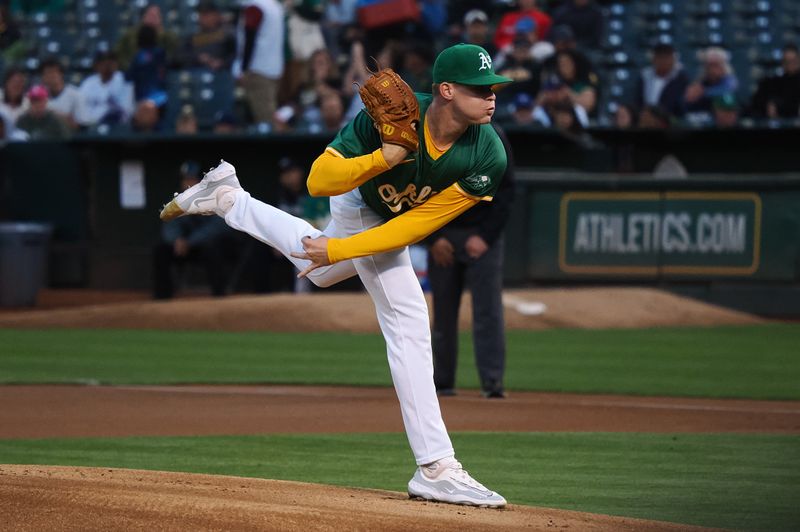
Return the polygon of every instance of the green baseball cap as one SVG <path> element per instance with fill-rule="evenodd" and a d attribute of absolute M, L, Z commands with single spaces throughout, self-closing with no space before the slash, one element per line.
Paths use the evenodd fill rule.
<path fill-rule="evenodd" d="M 433 83 L 449 82 L 475 86 L 484 86 L 511 83 L 512 79 L 495 74 L 492 65 L 492 60 L 488 52 L 480 46 L 462 43 L 444 49 L 436 58 L 433 68 Z"/>

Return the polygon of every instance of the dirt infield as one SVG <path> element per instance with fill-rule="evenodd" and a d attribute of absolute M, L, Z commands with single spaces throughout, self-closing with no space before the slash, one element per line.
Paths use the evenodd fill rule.
<path fill-rule="evenodd" d="M 104 300 L 101 294 L 72 291 L 72 295 L 48 293 L 42 299 L 48 304 L 42 309 L 0 312 L 0 328 L 97 328 L 250 331 L 254 330 L 303 332 L 314 331 L 379 332 L 378 325 L 371 299 L 364 293 L 324 293 L 299 296 L 291 294 L 228 297 L 223 299 L 191 298 L 160 302 L 142 300 L 140 294 L 111 294 Z M 514 290 L 504 291 L 506 325 L 508 329 L 545 329 L 557 327 L 588 328 L 634 328 L 668 326 L 744 325 L 763 322 L 759 318 L 657 290 L 644 288 L 584 288 L 567 290 L 561 289 Z M 461 314 L 461 328 L 470 327 L 471 303 L 468 294 L 464 299 Z M 77 306 L 82 299 L 88 304 Z"/>
<path fill-rule="evenodd" d="M 695 530 L 688 526 L 599 515 L 510 505 L 506 510 L 487 510 L 408 500 L 406 494 L 233 477 L 91 468 L 0 465 L 0 506 L 3 510 L 2 522 L 16 530 L 70 529 L 81 530 L 443 530 L 507 530 L 652 531 Z M 369 388 L 261 386 L 0 386 L 0 439 L 20 438 L 238 434 L 289 432 L 402 432 L 402 422 L 393 389 Z M 761 432 L 800 433 L 800 404 L 791 402 L 733 401 L 529 393 L 514 392 L 506 401 L 487 401 L 473 391 L 440 401 L 449 430 L 514 431 Z M 31 328 L 68 327 L 169 329 L 374 332 L 378 330 L 371 301 L 363 294 L 240 296 L 221 299 L 192 298 L 165 302 L 146 301 L 142 294 L 109 294 L 62 291 L 43 293 L 40 308 L 18 311 L 0 310 L 0 327 Z M 651 289 L 511 290 L 503 295 L 509 329 L 641 327 L 693 325 L 726 325 L 760 323 L 760 319 Z M 468 327 L 470 311 L 467 297 L 461 326 Z"/>
<path fill-rule="evenodd" d="M 92 530 L 346 530 L 495 530 L 665 531 L 694 529 L 682 525 L 540 508 L 513 506 L 501 511 L 411 501 L 401 493 L 232 477 L 110 469 L 0 465 L 0 505 L 4 510 L 4 520 L 18 530 L 69 529 Z M 403 428 L 392 389 L 366 388 L 259 386 L 162 386 L 134 387 L 48 386 L 0 386 L 0 439 L 87 436 L 249 434 L 277 432 L 400 432 Z M 441 400 L 445 419 L 450 430 L 538 431 L 757 432 L 800 433 L 800 404 L 791 402 L 741 401 L 516 393 L 506 400 L 488 400 L 467 393 Z"/>
<path fill-rule="evenodd" d="M 92 386 L 0 386 L 0 439 L 17 438 L 301 433 L 402 432 L 403 428 L 396 397 L 392 388 L 372 388 L 264 386 L 152 386 L 130 387 Z M 507 400 L 486 400 L 473 391 L 440 400 L 448 429 L 460 431 L 530 431 L 741 432 L 800 433 L 800 403 L 793 402 L 636 397 L 513 392 Z"/>
<path fill-rule="evenodd" d="M 497 530 L 510 531 L 568 530 L 588 531 L 653 531 L 708 530 L 673 524 L 568 511 L 510 505 L 504 510 L 481 509 L 409 500 L 405 494 L 387 491 L 341 488 L 293 482 L 231 477 L 115 469 L 0 465 L 0 501 L 4 501 L 4 522 L 13 524 L 16 531 L 34 531 L 58 529 L 85 530 L 165 530 L 188 531 L 214 530 L 349 531 L 408 531 L 412 530 L 471 531 Z"/>

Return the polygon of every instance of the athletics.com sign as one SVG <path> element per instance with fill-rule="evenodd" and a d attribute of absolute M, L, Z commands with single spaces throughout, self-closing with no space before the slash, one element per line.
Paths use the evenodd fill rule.
<path fill-rule="evenodd" d="M 663 273 L 741 275 L 751 275 L 758 269 L 760 246 L 761 204 L 759 196 L 753 193 L 643 192 L 618 193 L 581 192 L 565 194 L 560 202 L 559 266 L 562 271 L 570 273 L 647 274 Z"/>

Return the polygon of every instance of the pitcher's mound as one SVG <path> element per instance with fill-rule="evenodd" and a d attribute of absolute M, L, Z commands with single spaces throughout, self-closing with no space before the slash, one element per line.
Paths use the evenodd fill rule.
<path fill-rule="evenodd" d="M 683 525 L 513 505 L 501 510 L 484 509 L 409 500 L 405 494 L 386 491 L 343 488 L 294 482 L 234 477 L 102 468 L 0 465 L 0 501 L 4 524 L 14 530 L 27 531 L 52 529 L 91 530 L 277 530 L 296 531 L 319 530 L 421 530 L 454 531 L 483 530 L 526 531 L 564 529 L 587 531 L 657 531 L 688 530 Z"/>
<path fill-rule="evenodd" d="M 0 328 L 98 328 L 247 331 L 260 330 L 281 332 L 338 331 L 377 333 L 379 329 L 373 304 L 366 293 L 321 293 L 310 295 L 281 294 L 257 296 L 239 296 L 224 298 L 189 298 L 163 302 L 141 301 L 97 304 L 75 307 L 0 313 Z M 759 318 L 655 289 L 654 288 L 592 288 L 504 290 L 505 322 L 507 329 L 590 328 L 629 328 L 675 326 L 743 325 L 762 322 Z M 470 297 L 465 295 L 461 315 L 461 328 L 469 328 L 472 313 Z"/>

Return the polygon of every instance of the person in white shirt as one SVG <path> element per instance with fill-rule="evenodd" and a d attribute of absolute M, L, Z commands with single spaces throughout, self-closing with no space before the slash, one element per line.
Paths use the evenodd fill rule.
<path fill-rule="evenodd" d="M 239 80 L 244 89 L 246 98 L 255 122 L 262 123 L 272 123 L 277 106 L 278 89 L 284 70 L 284 42 L 285 26 L 283 5 L 276 0 L 249 0 L 244 3 L 237 31 L 237 53 L 232 72 Z"/>
<path fill-rule="evenodd" d="M 48 108 L 56 113 L 64 119 L 71 129 L 77 129 L 77 115 L 79 111 L 80 103 L 80 93 L 77 87 L 71 84 L 65 83 L 63 67 L 58 59 L 54 58 L 47 58 L 40 64 L 41 81 L 49 93 Z"/>
<path fill-rule="evenodd" d="M 96 73 L 85 79 L 79 88 L 80 96 L 80 105 L 77 116 L 77 122 L 83 126 L 92 126 L 100 124 L 114 125 L 128 122 L 134 109 L 133 89 L 119 70 L 115 55 L 111 52 L 100 52 L 95 56 L 94 67 Z"/>
<path fill-rule="evenodd" d="M 674 117 L 680 117 L 684 115 L 686 102 L 684 96 L 689 84 L 689 79 L 684 69 L 678 60 L 677 54 L 673 46 L 669 44 L 657 44 L 652 51 L 652 64 L 641 71 L 635 95 L 635 103 L 641 110 L 646 106 L 658 106 Z"/>

